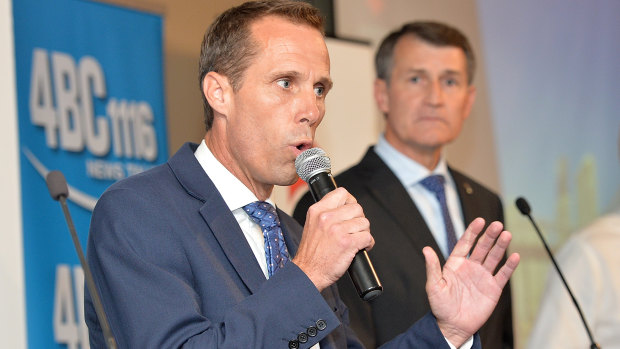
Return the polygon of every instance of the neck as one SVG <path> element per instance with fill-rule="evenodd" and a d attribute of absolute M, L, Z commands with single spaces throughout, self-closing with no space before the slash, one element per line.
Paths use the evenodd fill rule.
<path fill-rule="evenodd" d="M 259 183 L 253 180 L 251 176 L 238 165 L 231 153 L 227 147 L 225 142 L 221 142 L 222 137 L 216 136 L 210 129 L 204 136 L 205 143 L 215 158 L 232 174 L 239 180 L 256 196 L 258 200 L 263 201 L 267 200 L 271 196 L 274 186 L 275 185 L 267 185 Z"/>
<path fill-rule="evenodd" d="M 410 154 L 406 153 L 404 154 L 413 160 L 420 164 L 426 168 L 430 171 L 433 171 L 437 166 L 439 162 L 441 154 L 441 151 L 438 151 L 430 153 L 410 152 Z"/>
<path fill-rule="evenodd" d="M 423 166 L 429 170 L 429 171 L 433 171 L 437 166 L 441 157 L 441 148 L 412 147 L 411 145 L 398 147 L 390 142 L 391 145 L 400 152 L 412 160 Z"/>

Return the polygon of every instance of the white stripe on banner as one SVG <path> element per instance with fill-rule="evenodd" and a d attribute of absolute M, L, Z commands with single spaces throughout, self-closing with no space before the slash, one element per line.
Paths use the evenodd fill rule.
<path fill-rule="evenodd" d="M 97 202 L 96 198 L 81 191 L 77 189 L 72 185 L 68 184 L 69 193 L 68 200 L 73 202 L 78 205 L 92 212 Z M 45 167 L 28 148 L 24 147 L 22 150 L 24 154 L 28 159 L 35 169 L 43 179 L 45 181 L 48 173 L 51 171 Z"/>

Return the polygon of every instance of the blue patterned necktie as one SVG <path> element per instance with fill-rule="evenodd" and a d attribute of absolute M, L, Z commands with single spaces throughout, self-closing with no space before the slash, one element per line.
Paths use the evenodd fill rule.
<path fill-rule="evenodd" d="M 268 273 L 269 277 L 275 274 L 278 269 L 283 267 L 288 260 L 289 256 L 280 226 L 280 222 L 275 209 L 271 204 L 263 201 L 255 201 L 243 207 L 245 212 L 249 215 L 252 220 L 260 226 L 264 236 L 264 241 L 265 253 L 267 264 Z"/>
<path fill-rule="evenodd" d="M 427 189 L 435 194 L 439 202 L 445 227 L 446 233 L 448 251 L 448 255 L 451 253 L 457 241 L 454 227 L 448 209 L 444 186 L 445 178 L 441 175 L 431 175 L 431 176 L 424 178 L 420 183 Z"/>

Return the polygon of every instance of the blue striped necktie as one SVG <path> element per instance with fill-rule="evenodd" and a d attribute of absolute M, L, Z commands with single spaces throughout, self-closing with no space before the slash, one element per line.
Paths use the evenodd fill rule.
<path fill-rule="evenodd" d="M 441 175 L 431 175 L 431 176 L 424 178 L 420 183 L 427 189 L 435 194 L 439 202 L 445 227 L 448 252 L 448 256 L 452 251 L 457 242 L 455 230 L 448 209 L 444 186 L 445 178 Z"/>
<path fill-rule="evenodd" d="M 264 244 L 269 278 L 275 274 L 278 269 L 283 267 L 288 260 L 289 256 L 280 226 L 280 222 L 275 209 L 271 204 L 263 201 L 255 201 L 243 207 L 244 211 L 249 215 L 252 220 L 260 226 L 264 236 Z"/>

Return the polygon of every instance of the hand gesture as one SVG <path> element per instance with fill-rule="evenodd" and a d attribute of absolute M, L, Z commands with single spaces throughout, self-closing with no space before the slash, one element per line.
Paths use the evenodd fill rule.
<path fill-rule="evenodd" d="M 487 321 L 498 301 L 504 287 L 517 266 L 520 258 L 517 253 L 512 254 L 498 272 L 494 275 L 497 266 L 501 260 L 511 240 L 511 234 L 507 231 L 502 231 L 503 225 L 499 222 L 491 223 L 479 240 L 470 256 L 468 255 L 485 223 L 484 219 L 478 217 L 470 224 L 452 252 L 442 270 L 437 256 L 433 249 L 427 246 L 423 250 L 426 261 L 427 279 L 426 288 L 432 312 L 437 319 L 440 330 L 449 341 L 458 348 Z"/>

